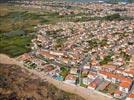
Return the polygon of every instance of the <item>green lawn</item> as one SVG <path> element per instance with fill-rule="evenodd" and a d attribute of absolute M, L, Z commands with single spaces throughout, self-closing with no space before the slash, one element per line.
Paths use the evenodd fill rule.
<path fill-rule="evenodd" d="M 29 52 L 30 50 L 31 49 L 27 46 L 29 46 L 31 42 L 32 36 L 28 36 L 30 35 L 26 36 L 27 35 L 22 36 L 14 36 L 8 37 L 1 34 L 0 35 L 0 53 L 4 53 L 9 55 L 13 57 L 20 55 L 26 52 Z"/>

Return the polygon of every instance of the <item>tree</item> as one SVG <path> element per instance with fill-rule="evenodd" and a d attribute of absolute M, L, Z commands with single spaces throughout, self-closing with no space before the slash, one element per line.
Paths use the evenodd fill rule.
<path fill-rule="evenodd" d="M 111 61 L 113 61 L 113 58 L 112 60 L 111 55 L 108 55 L 107 57 L 106 55 L 102 61 L 100 61 L 100 65 L 102 65 L 106 64 Z"/>
<path fill-rule="evenodd" d="M 121 18 L 120 14 L 117 13 L 115 14 L 108 15 L 102 18 L 105 20 L 111 20 L 109 21 L 116 20 L 121 20 Z"/>

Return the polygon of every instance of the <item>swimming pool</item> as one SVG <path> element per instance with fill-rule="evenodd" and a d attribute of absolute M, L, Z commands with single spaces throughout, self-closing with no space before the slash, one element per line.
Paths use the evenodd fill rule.
<path fill-rule="evenodd" d="M 56 80 L 63 81 L 63 77 L 59 75 L 58 74 L 55 78 Z"/>

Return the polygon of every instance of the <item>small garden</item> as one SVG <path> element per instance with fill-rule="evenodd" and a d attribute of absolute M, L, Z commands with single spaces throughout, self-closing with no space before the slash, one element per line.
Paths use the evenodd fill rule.
<path fill-rule="evenodd" d="M 114 95 L 114 92 L 118 89 L 118 85 L 116 84 L 111 83 L 109 86 L 108 86 L 102 91 L 100 92 L 106 93 L 112 95 Z"/>
<path fill-rule="evenodd" d="M 62 66 L 60 69 L 60 74 L 63 78 L 64 80 L 66 76 L 67 76 L 69 72 L 69 68 L 65 66 Z"/>

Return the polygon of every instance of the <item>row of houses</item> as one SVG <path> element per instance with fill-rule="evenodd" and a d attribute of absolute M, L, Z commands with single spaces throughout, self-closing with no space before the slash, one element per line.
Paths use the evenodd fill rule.
<path fill-rule="evenodd" d="M 99 74 L 101 76 L 106 80 L 114 83 L 120 83 L 119 86 L 119 90 L 123 92 L 128 93 L 132 85 L 133 81 L 132 79 L 128 78 L 118 74 L 114 74 L 110 72 L 102 71 L 100 71 Z"/>
<path fill-rule="evenodd" d="M 82 71 L 82 75 L 85 75 L 81 77 L 82 79 L 82 83 L 86 85 L 88 89 L 97 89 L 102 91 L 103 90 L 110 84 L 112 83 L 114 84 L 118 84 L 118 89 L 114 92 L 114 96 L 117 97 L 121 96 L 121 95 L 125 94 L 126 97 L 129 93 L 133 84 L 134 73 L 134 69 L 133 68 L 128 70 L 126 70 L 110 64 L 111 65 L 95 66 L 90 65 L 92 64 L 88 64 L 84 66 L 83 67 Z M 30 60 L 30 59 L 35 62 L 38 66 L 43 66 L 39 68 L 39 69 L 43 70 L 41 71 L 50 72 L 52 77 L 57 74 L 60 75 L 60 65 L 58 71 L 59 72 L 53 71 L 51 71 L 55 69 L 56 68 L 52 67 L 49 65 L 50 67 L 47 66 L 47 64 L 42 65 L 42 63 L 38 58 L 37 60 L 32 56 L 29 54 L 25 54 L 21 56 L 20 59 L 24 61 L 26 60 Z M 77 84 L 76 82 L 78 78 L 79 71 L 79 67 L 71 67 L 67 75 L 64 80 L 65 83 L 67 83 L 76 85 Z M 63 54 L 62 53 L 58 54 L 60 53 L 51 52 L 43 50 L 37 52 L 38 56 L 40 54 L 46 58 L 52 59 L 56 59 L 54 58 L 58 56 L 57 55 L 63 56 Z M 45 69 L 47 68 L 48 70 Z"/>

